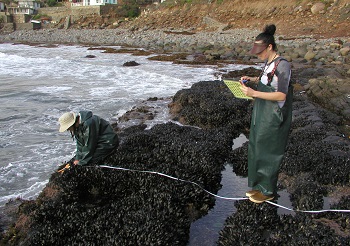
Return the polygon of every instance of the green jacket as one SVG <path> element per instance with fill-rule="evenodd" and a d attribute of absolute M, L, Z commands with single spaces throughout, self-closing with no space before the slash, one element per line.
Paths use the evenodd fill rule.
<path fill-rule="evenodd" d="M 79 160 L 79 165 L 97 164 L 117 148 L 119 143 L 117 134 L 113 130 L 110 124 L 105 120 L 99 117 L 100 116 L 93 115 L 91 111 L 80 111 L 80 122 L 79 126 L 75 130 L 74 135 L 76 140 L 77 146 L 76 154 L 75 159 Z"/>

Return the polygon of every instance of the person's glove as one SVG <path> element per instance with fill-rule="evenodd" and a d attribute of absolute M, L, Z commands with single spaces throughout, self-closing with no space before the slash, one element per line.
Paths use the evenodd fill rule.
<path fill-rule="evenodd" d="M 57 173 L 58 171 L 61 175 L 65 170 L 70 168 L 70 164 L 65 164 L 67 165 L 63 168 L 57 171 Z"/>

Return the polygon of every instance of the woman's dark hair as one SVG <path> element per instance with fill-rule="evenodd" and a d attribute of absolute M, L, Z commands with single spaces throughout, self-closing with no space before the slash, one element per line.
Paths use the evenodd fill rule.
<path fill-rule="evenodd" d="M 256 37 L 255 41 L 263 41 L 263 43 L 267 45 L 271 44 L 274 51 L 277 51 L 277 44 L 276 46 L 274 35 L 276 30 L 276 26 L 273 24 L 269 25 L 266 25 L 262 33 L 261 33 Z"/>

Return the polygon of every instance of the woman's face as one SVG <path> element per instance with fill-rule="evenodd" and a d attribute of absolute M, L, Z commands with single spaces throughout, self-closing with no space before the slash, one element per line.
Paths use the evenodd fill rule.
<path fill-rule="evenodd" d="M 265 60 L 268 59 L 270 53 L 272 48 L 272 45 L 271 44 L 269 45 L 261 52 L 255 55 L 261 60 Z"/>
<path fill-rule="evenodd" d="M 74 132 L 74 125 L 70 126 L 67 130 L 67 131 L 72 132 Z"/>
<path fill-rule="evenodd" d="M 69 131 L 73 136 L 74 134 L 75 128 L 78 127 L 80 120 L 80 118 L 78 118 L 74 124 L 67 129 L 67 131 Z"/>

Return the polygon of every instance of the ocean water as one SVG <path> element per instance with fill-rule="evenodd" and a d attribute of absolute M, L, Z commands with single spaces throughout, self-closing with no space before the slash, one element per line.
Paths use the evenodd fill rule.
<path fill-rule="evenodd" d="M 0 45 L 0 141 L 0 206 L 4 205 L 8 200 L 18 197 L 25 199 L 35 198 L 47 183 L 50 176 L 64 161 L 68 161 L 74 154 L 75 144 L 70 138 L 68 133 L 58 133 L 58 117 L 67 111 L 91 110 L 95 114 L 111 121 L 115 120 L 128 110 L 151 97 L 161 97 L 168 98 L 174 95 L 178 90 L 191 87 L 194 83 L 205 80 L 215 80 L 214 74 L 218 72 L 218 68 L 214 66 L 197 66 L 176 65 L 169 62 L 149 61 L 146 56 L 134 56 L 130 54 L 109 54 L 99 50 L 88 50 L 88 47 L 59 45 L 55 46 L 38 45 L 34 46 L 4 43 Z M 169 121 L 165 112 L 149 125 Z M 123 64 L 128 61 L 135 61 L 141 65 L 134 67 L 124 67 Z M 245 66 L 229 65 L 231 69 L 241 69 Z M 96 58 L 86 58 L 87 55 L 94 55 Z M 168 108 L 164 102 L 164 111 Z"/>
<path fill-rule="evenodd" d="M 19 197 L 25 199 L 34 199 L 46 185 L 51 175 L 64 161 L 68 161 L 75 153 L 75 144 L 67 133 L 58 133 L 58 119 L 64 112 L 71 111 L 90 110 L 95 114 L 114 122 L 127 111 L 151 97 L 166 98 L 157 104 L 159 114 L 154 120 L 146 122 L 149 128 L 158 123 L 163 123 L 169 120 L 167 105 L 178 90 L 191 87 L 196 82 L 216 79 L 214 75 L 218 73 L 223 69 L 243 69 L 245 65 L 228 65 L 220 70 L 215 66 L 189 66 L 149 60 L 147 56 L 134 56 L 130 54 L 109 54 L 99 50 L 91 50 L 83 46 L 68 46 L 64 45 L 50 46 L 40 45 L 34 46 L 5 43 L 0 45 L 0 161 L 0 209 L 9 200 Z M 196 245 L 200 241 L 206 240 L 207 245 L 212 245 L 218 237 L 218 232 L 222 228 L 225 218 L 234 211 L 233 201 L 222 201 L 218 200 L 215 207 L 208 215 L 192 224 L 189 245 Z M 223 173 L 223 188 L 218 195 L 235 196 L 243 196 L 246 180 L 235 176 L 231 169 L 228 165 Z M 135 61 L 141 65 L 134 67 L 124 67 L 123 64 L 129 61 Z M 242 142 L 247 140 L 242 136 L 235 141 Z M 96 58 L 86 58 L 87 55 L 94 55 Z"/>

